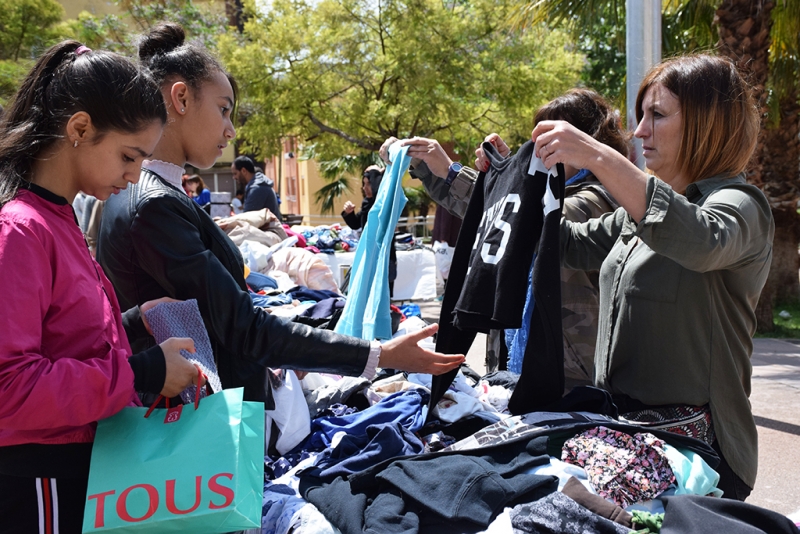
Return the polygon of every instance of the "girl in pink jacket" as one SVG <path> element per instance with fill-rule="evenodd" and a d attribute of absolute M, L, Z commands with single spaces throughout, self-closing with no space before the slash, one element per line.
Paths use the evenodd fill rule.
<path fill-rule="evenodd" d="M 139 179 L 141 160 L 152 153 L 168 116 L 157 85 L 131 62 L 115 54 L 92 51 L 74 41 L 66 41 L 46 51 L 27 76 L 0 124 L 0 391 L 0 515 L 3 532 L 80 532 L 89 470 L 89 461 L 96 422 L 138 402 L 136 389 L 173 396 L 197 379 L 196 368 L 179 354 L 181 349 L 194 351 L 191 339 L 173 339 L 132 357 L 126 334 L 148 330 L 137 308 L 126 313 L 124 320 L 111 284 L 90 255 L 70 204 L 79 190 L 103 200 Z"/>

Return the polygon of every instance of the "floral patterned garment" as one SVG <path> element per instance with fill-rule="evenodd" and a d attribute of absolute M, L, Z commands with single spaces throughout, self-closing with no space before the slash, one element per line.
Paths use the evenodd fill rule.
<path fill-rule="evenodd" d="M 663 451 L 663 442 L 650 433 L 638 433 L 632 435 L 599 426 L 588 430 L 566 441 L 562 449 L 562 461 L 583 467 L 586 472 L 590 482 L 599 495 L 614 502 L 623 508 L 635 503 L 653 499 L 675 483 L 674 474 Z"/>

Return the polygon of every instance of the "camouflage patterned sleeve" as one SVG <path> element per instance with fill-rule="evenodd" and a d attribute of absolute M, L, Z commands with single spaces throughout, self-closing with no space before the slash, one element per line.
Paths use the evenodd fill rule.
<path fill-rule="evenodd" d="M 609 202 L 608 199 L 600 194 L 593 187 L 581 189 L 572 194 L 567 193 L 564 203 L 563 214 L 566 219 L 572 222 L 585 222 L 593 218 L 600 217 L 602 214 L 616 210 L 616 206 Z"/>

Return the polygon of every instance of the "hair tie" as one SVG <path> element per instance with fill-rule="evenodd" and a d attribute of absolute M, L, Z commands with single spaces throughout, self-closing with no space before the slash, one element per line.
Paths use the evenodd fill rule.
<path fill-rule="evenodd" d="M 91 52 L 93 50 L 88 47 L 84 45 L 80 45 L 74 52 L 76 56 L 79 56 L 87 52 Z"/>

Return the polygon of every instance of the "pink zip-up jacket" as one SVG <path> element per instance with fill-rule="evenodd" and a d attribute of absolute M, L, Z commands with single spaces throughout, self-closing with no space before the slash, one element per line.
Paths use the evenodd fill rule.
<path fill-rule="evenodd" d="M 112 285 L 89 253 L 71 207 L 65 199 L 31 185 L 40 195 L 24 189 L 0 210 L 0 360 L 0 445 L 85 443 L 93 441 L 96 421 L 111 416 L 125 407 L 139 404 L 134 389 L 134 374 L 127 360 L 131 352 L 122 324 L 119 307 Z"/>

